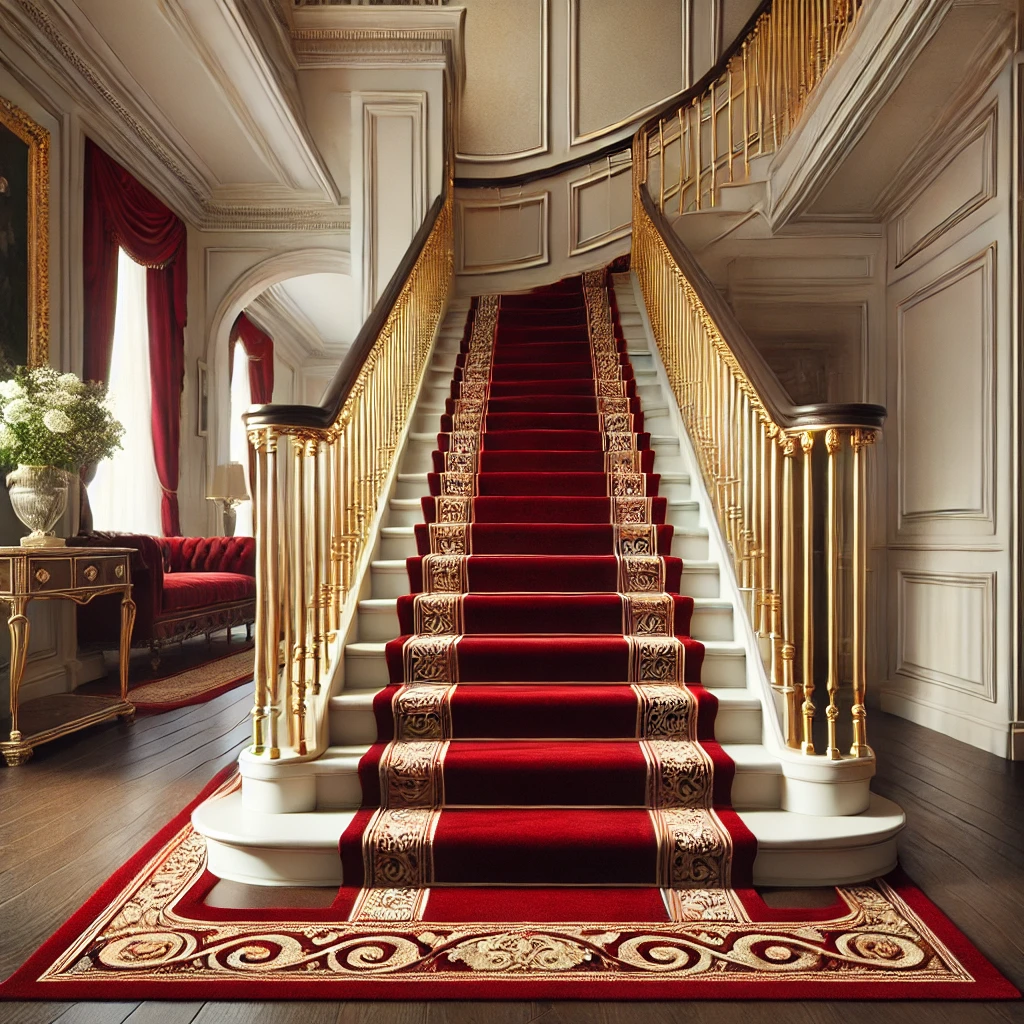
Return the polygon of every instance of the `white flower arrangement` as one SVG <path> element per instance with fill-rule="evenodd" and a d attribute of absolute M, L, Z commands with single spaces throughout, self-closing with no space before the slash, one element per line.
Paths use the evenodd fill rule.
<path fill-rule="evenodd" d="M 0 465 L 49 465 L 71 470 L 103 460 L 120 448 L 124 428 L 112 415 L 106 401 L 106 386 L 96 383 L 85 383 L 72 373 L 61 373 L 50 367 L 17 367 L 14 378 L 0 382 Z"/>

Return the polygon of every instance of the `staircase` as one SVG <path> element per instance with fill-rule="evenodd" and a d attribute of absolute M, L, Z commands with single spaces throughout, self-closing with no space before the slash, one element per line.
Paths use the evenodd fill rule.
<path fill-rule="evenodd" d="M 779 736 L 773 698 L 714 515 L 630 274 L 601 275 L 585 296 L 579 278 L 528 294 L 481 298 L 447 313 L 420 395 L 329 709 L 329 745 L 320 758 L 276 764 L 242 756 L 243 790 L 195 811 L 194 824 L 208 839 L 210 871 L 221 877 L 258 884 L 408 886 L 459 884 L 560 886 L 816 885 L 866 879 L 891 869 L 903 816 L 896 805 L 872 794 L 860 814 L 811 794 L 817 765 L 801 772 Z M 867 789 L 862 774 L 829 780 L 829 793 Z M 316 807 L 297 807 L 290 791 L 309 792 L 312 782 Z M 615 507 L 640 521 L 629 528 L 614 522 Z"/>

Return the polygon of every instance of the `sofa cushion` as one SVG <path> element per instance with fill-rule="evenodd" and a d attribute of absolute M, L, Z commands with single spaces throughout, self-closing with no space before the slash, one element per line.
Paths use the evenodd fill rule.
<path fill-rule="evenodd" d="M 163 607 L 165 612 L 176 611 L 255 598 L 255 577 L 231 572 L 172 572 L 164 575 Z"/>

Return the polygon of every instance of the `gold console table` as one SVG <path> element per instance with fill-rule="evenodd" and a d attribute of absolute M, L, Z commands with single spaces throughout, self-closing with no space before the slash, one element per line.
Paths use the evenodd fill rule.
<path fill-rule="evenodd" d="M 0 601 L 8 606 L 10 639 L 10 738 L 0 742 L 0 752 L 9 766 L 21 765 L 30 758 L 34 747 L 103 721 L 118 717 L 131 722 L 136 710 L 127 699 L 130 644 L 136 609 L 131 597 L 130 550 L 125 548 L 52 547 L 48 548 L 0 547 Z M 30 600 L 66 599 L 84 605 L 95 597 L 115 593 L 122 594 L 119 658 L 120 698 L 69 693 L 36 698 L 20 706 L 19 697 L 29 642 L 29 621 L 25 613 Z"/>

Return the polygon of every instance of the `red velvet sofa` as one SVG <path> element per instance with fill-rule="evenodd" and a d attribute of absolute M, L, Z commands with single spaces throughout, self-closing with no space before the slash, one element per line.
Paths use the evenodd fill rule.
<path fill-rule="evenodd" d="M 105 533 L 97 533 L 73 538 L 69 543 L 82 546 L 123 547 L 134 549 L 131 566 L 134 599 L 138 608 L 131 646 L 151 648 L 155 664 L 161 647 L 193 637 L 240 625 L 250 626 L 255 618 L 255 543 L 252 537 L 159 537 Z M 120 598 L 100 598 L 78 608 L 78 640 L 81 647 L 116 647 L 120 621 L 117 606 Z"/>

